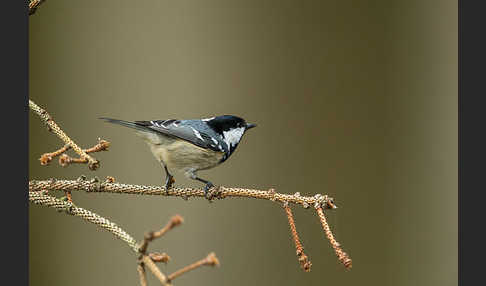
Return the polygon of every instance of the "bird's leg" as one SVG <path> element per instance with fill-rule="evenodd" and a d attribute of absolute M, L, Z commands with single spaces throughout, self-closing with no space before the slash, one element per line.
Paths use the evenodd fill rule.
<path fill-rule="evenodd" d="M 194 180 L 197 180 L 206 184 L 204 188 L 205 198 L 211 201 L 212 198 L 209 195 L 209 189 L 210 189 L 215 186 L 211 183 L 211 182 L 198 177 L 195 173 L 197 171 L 193 169 L 186 170 L 186 174 L 185 172 L 186 177 L 190 178 Z"/>
<path fill-rule="evenodd" d="M 161 163 L 163 166 L 166 173 L 166 177 L 165 184 L 166 194 L 168 194 L 168 190 L 170 189 L 175 181 L 174 177 L 170 174 L 165 164 L 161 161 Z"/>
<path fill-rule="evenodd" d="M 204 183 L 206 184 L 204 188 L 205 196 L 208 200 L 212 200 L 211 199 L 208 195 L 208 190 L 215 186 L 211 183 L 211 182 L 200 178 L 196 176 L 194 179 Z"/>

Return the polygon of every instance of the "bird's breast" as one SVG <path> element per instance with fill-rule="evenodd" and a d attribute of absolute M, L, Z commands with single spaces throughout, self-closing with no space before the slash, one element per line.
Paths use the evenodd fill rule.
<path fill-rule="evenodd" d="M 199 170 L 209 169 L 218 165 L 222 158 L 224 153 L 202 148 L 183 140 L 175 140 L 172 142 L 168 142 L 168 144 L 151 145 L 151 150 L 154 156 L 159 160 L 163 161 L 169 170 L 185 171 L 190 169 Z"/>

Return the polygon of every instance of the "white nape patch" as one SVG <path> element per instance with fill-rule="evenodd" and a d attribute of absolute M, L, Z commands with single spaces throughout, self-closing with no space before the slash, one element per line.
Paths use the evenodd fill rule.
<path fill-rule="evenodd" d="M 240 141 L 245 129 L 244 127 L 238 127 L 240 128 L 235 128 L 231 129 L 228 131 L 223 131 L 224 139 L 225 142 L 227 143 L 228 147 L 232 147 L 238 143 Z"/>
<path fill-rule="evenodd" d="M 211 118 L 200 119 L 205 122 L 213 120 L 215 117 L 211 117 Z"/>
<path fill-rule="evenodd" d="M 203 141 L 204 141 L 204 140 L 199 132 L 195 129 L 191 127 L 191 128 L 196 136 L 198 138 Z"/>

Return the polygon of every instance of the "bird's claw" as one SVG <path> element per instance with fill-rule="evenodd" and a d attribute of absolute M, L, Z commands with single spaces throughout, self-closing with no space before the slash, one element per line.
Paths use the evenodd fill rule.
<path fill-rule="evenodd" d="M 211 182 L 207 182 L 203 190 L 204 190 L 205 196 L 205 198 L 209 200 L 210 201 L 211 201 L 213 196 L 212 193 L 209 192 L 210 189 L 214 187 L 214 186 Z"/>

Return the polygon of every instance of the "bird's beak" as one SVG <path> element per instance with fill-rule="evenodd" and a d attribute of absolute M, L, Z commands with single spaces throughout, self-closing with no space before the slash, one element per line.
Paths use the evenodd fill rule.
<path fill-rule="evenodd" d="M 250 129 L 257 126 L 256 124 L 246 123 L 246 130 Z"/>

